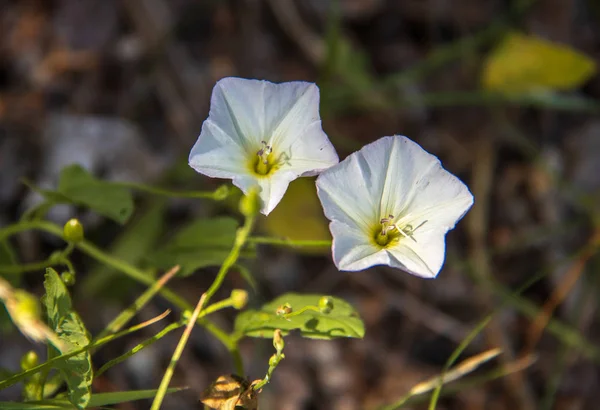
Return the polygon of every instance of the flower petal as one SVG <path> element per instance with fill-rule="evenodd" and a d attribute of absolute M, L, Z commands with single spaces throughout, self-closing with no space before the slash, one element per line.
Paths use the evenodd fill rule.
<path fill-rule="evenodd" d="M 363 231 L 363 235 L 368 236 L 373 225 L 377 223 L 379 216 L 379 212 L 375 204 L 376 199 L 370 193 L 372 183 L 376 178 L 377 169 L 370 166 L 360 154 L 362 150 L 357 153 L 352 154 L 339 164 L 322 172 L 317 179 L 316 183 L 318 196 L 323 206 L 326 217 L 333 221 L 339 221 L 351 227 L 356 227 Z"/>
<path fill-rule="evenodd" d="M 339 222 L 334 221 L 330 224 L 330 228 L 333 238 L 333 259 L 336 266 L 339 270 L 346 271 L 357 271 L 366 269 L 372 266 L 389 264 L 389 255 L 384 251 L 377 247 L 370 241 L 366 239 L 364 233 L 360 230 Z"/>
<path fill-rule="evenodd" d="M 473 204 L 474 199 L 467 186 L 455 176 L 444 169 L 438 161 L 428 172 L 415 182 L 411 197 L 403 212 L 402 220 L 397 222 L 401 225 L 409 223 L 415 226 L 424 222 L 423 229 L 436 229 L 444 233 L 454 228 L 455 224 L 463 217 Z"/>
<path fill-rule="evenodd" d="M 426 278 L 433 278 L 437 276 L 444 262 L 445 256 L 445 232 L 434 230 L 422 231 L 420 230 L 413 235 L 416 242 L 409 238 L 405 238 L 401 239 L 397 246 L 386 249 L 392 255 L 392 262 L 391 266 L 404 270 L 414 275 Z"/>
<path fill-rule="evenodd" d="M 260 141 L 264 139 L 265 131 L 265 88 L 272 84 L 266 81 L 228 77 L 218 81 L 213 89 L 209 116 L 209 120 L 221 128 L 226 135 L 230 137 L 231 141 L 248 152 L 255 150 L 260 146 Z"/>
<path fill-rule="evenodd" d="M 203 123 L 201 135 L 191 150 L 189 158 L 189 164 L 194 170 L 210 177 L 225 178 L 233 178 L 237 175 L 242 174 L 248 174 L 247 165 L 247 157 L 245 152 L 239 145 L 235 144 L 228 134 L 225 133 L 222 128 L 217 125 L 209 119 Z"/>
<path fill-rule="evenodd" d="M 318 174 L 322 171 L 338 163 L 339 161 L 336 151 L 321 127 L 321 121 L 315 121 L 307 126 L 294 136 L 295 140 L 286 137 L 286 142 L 291 143 L 285 150 L 278 154 L 282 170 L 294 172 L 298 175 L 307 176 L 313 176 Z"/>

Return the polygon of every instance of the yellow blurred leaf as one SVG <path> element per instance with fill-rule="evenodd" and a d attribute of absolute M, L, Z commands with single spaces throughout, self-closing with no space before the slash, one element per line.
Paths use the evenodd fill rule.
<path fill-rule="evenodd" d="M 492 51 L 485 64 L 483 74 L 482 82 L 485 89 L 509 94 L 528 93 L 534 91 L 542 91 L 571 90 L 586 82 L 596 71 L 596 64 L 591 58 L 567 46 L 517 32 L 508 34 L 500 44 Z"/>
<path fill-rule="evenodd" d="M 321 204 L 316 193 L 315 178 L 299 178 L 291 183 L 282 200 L 263 222 L 262 227 L 273 237 L 295 240 L 330 240 L 331 236 L 328 227 L 328 222 L 324 216 Z M 330 246 L 321 248 L 312 247 L 301 250 L 313 253 L 330 252 Z"/>

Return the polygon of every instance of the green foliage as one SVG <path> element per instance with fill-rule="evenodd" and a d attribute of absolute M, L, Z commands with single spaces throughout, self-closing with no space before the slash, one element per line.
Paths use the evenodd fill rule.
<path fill-rule="evenodd" d="M 63 354 L 89 345 L 90 338 L 80 317 L 72 308 L 71 300 L 67 289 L 57 273 L 49 267 L 46 271 L 44 285 L 46 292 L 43 301 L 47 313 L 49 326 L 55 331 L 61 340 L 65 343 L 66 350 L 59 352 Z M 93 372 L 90 353 L 85 351 L 57 364 L 59 370 L 68 387 L 69 401 L 79 409 L 85 408 L 90 400 Z M 53 356 L 58 355 L 55 350 Z"/>
<path fill-rule="evenodd" d="M 129 190 L 116 184 L 97 179 L 78 164 L 74 164 L 64 168 L 61 172 L 58 187 L 56 191 L 33 188 L 44 196 L 47 201 L 54 203 L 68 203 L 86 207 L 96 212 L 121 224 L 124 224 L 132 214 L 134 207 L 132 196 Z"/>
<path fill-rule="evenodd" d="M 235 330 L 237 334 L 253 337 L 272 338 L 276 329 L 281 329 L 284 336 L 293 330 L 299 330 L 303 337 L 317 339 L 331 339 L 343 337 L 363 338 L 365 332 L 364 325 L 355 309 L 342 299 L 332 297 L 333 307 L 329 313 L 322 313 L 318 307 L 319 301 L 324 295 L 287 293 L 262 306 L 260 310 L 248 310 L 237 316 L 235 323 Z M 285 315 L 277 314 L 278 308 L 287 303 L 292 306 L 292 313 Z"/>
<path fill-rule="evenodd" d="M 138 265 L 151 253 L 164 229 L 164 214 L 166 203 L 162 198 L 155 200 L 142 213 L 138 212 L 135 218 L 128 224 L 120 235 L 112 244 L 110 248 L 110 254 L 114 257 L 133 265 Z M 128 286 L 118 286 L 115 282 L 124 278 L 112 268 L 104 264 L 98 264 L 83 280 L 80 291 L 86 298 L 107 293 L 111 297 L 119 297 L 121 293 L 127 291 Z M 113 287 L 111 292 L 103 292 L 109 284 Z"/>
<path fill-rule="evenodd" d="M 149 260 L 155 267 L 166 269 L 178 264 L 181 266 L 180 275 L 187 276 L 199 268 L 219 265 L 223 263 L 234 243 L 238 223 L 234 219 L 225 217 L 208 219 L 198 219 L 192 222 L 176 233 L 166 245 L 155 253 Z M 255 257 L 255 250 L 251 248 L 242 252 L 242 257 Z"/>
<path fill-rule="evenodd" d="M 114 405 L 122 403 L 151 398 L 155 396 L 157 390 L 136 390 L 130 391 L 104 393 L 100 393 L 92 395 L 88 403 L 88 408 Z M 59 409 L 72 409 L 72 404 L 65 400 L 61 399 L 55 399 L 51 400 L 45 400 L 32 403 L 0 402 L 0 408 L 4 410 L 36 410 Z M 183 388 L 170 388 L 167 392 L 168 394 L 184 390 Z"/>

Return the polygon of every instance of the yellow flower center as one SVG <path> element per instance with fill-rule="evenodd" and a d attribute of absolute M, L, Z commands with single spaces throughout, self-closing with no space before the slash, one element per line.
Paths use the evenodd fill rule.
<path fill-rule="evenodd" d="M 272 147 L 268 145 L 265 141 L 261 141 L 263 147 L 256 152 L 256 156 L 251 161 L 251 170 L 255 173 L 260 176 L 265 176 L 276 169 L 276 160 L 273 151 Z"/>
<path fill-rule="evenodd" d="M 413 235 L 415 231 L 427 222 L 426 220 L 419 224 L 416 228 L 409 224 L 399 228 L 398 224 L 394 223 L 394 216 L 390 214 L 387 218 L 382 218 L 379 225 L 374 228 L 374 234 L 373 238 L 377 245 L 385 248 L 398 242 L 403 238 L 409 238 L 416 242 L 417 242 Z"/>

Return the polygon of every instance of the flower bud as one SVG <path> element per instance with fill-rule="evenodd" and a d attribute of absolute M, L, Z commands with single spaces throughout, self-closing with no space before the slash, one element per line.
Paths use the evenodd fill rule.
<path fill-rule="evenodd" d="M 277 354 L 273 354 L 270 358 L 268 362 L 269 366 L 270 367 L 274 367 L 276 366 L 278 362 L 278 358 Z"/>
<path fill-rule="evenodd" d="M 318 305 L 320 312 L 326 314 L 330 313 L 334 306 L 333 299 L 332 297 L 328 296 L 324 296 L 319 299 Z"/>
<path fill-rule="evenodd" d="M 258 192 L 258 187 L 253 187 L 249 192 L 240 199 L 239 208 L 240 211 L 244 216 L 249 217 L 257 214 L 261 208 L 260 199 Z"/>
<path fill-rule="evenodd" d="M 84 239 L 84 230 L 82 225 L 78 219 L 73 218 L 68 221 L 64 226 L 63 230 L 64 238 L 69 242 L 77 243 Z"/>
<path fill-rule="evenodd" d="M 226 199 L 229 195 L 231 190 L 229 186 L 226 185 L 222 185 L 216 189 L 213 194 L 213 196 L 214 200 L 219 201 Z"/>
<path fill-rule="evenodd" d="M 193 311 L 191 310 L 186 310 L 182 312 L 182 318 L 185 322 L 189 322 L 193 314 Z"/>
<path fill-rule="evenodd" d="M 280 329 L 276 329 L 274 332 L 273 343 L 274 348 L 276 349 L 278 354 L 281 354 L 284 348 L 285 344 L 282 334 Z"/>
<path fill-rule="evenodd" d="M 282 316 L 290 313 L 293 311 L 292 307 L 289 303 L 285 303 L 285 304 L 278 307 L 276 311 L 276 313 L 278 316 Z"/>
<path fill-rule="evenodd" d="M 242 289 L 234 289 L 231 293 L 230 298 L 232 302 L 232 306 L 236 309 L 238 310 L 242 309 L 246 306 L 248 299 L 248 292 Z"/>
<path fill-rule="evenodd" d="M 31 350 L 24 354 L 21 359 L 20 364 L 22 370 L 25 371 L 29 370 L 38 365 L 39 360 L 38 356 L 36 352 L 32 350 Z"/>
<path fill-rule="evenodd" d="M 75 284 L 76 280 L 75 275 L 73 272 L 66 271 L 61 273 L 61 278 L 63 282 L 66 286 L 72 286 Z"/>

